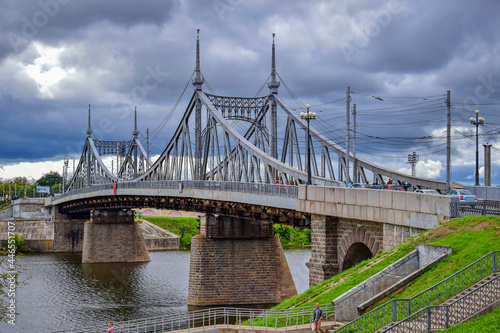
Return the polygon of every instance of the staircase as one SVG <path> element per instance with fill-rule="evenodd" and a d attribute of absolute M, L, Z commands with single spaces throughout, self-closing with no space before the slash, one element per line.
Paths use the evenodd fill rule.
<path fill-rule="evenodd" d="M 425 332 L 441 330 L 456 325 L 469 319 L 473 316 L 500 299 L 500 273 L 494 273 L 451 298 L 439 306 L 435 306 L 427 307 L 398 323 L 392 323 L 376 331 L 374 333 L 418 332 Z"/>
<path fill-rule="evenodd" d="M 434 331 L 456 325 L 470 318 L 495 302 L 500 302 L 500 251 L 494 251 L 428 289 L 409 299 L 395 299 L 380 306 L 333 332 L 340 333 L 357 332 L 361 333 L 384 332 L 402 332 L 409 333 Z"/>

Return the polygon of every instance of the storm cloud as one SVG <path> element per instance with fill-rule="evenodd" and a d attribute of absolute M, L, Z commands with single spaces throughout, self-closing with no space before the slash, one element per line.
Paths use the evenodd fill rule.
<path fill-rule="evenodd" d="M 351 87 L 358 112 L 359 155 L 368 160 L 399 170 L 410 170 L 405 158 L 409 152 L 416 151 L 421 156 L 417 174 L 443 180 L 446 161 L 442 139 L 446 125 L 446 90 L 452 91 L 453 180 L 470 183 L 469 177 L 474 171 L 474 128 L 467 119 L 479 108 L 486 122 L 479 141 L 492 144 L 493 182 L 500 183 L 496 170 L 500 165 L 499 123 L 500 81 L 500 3 L 494 0 L 472 1 L 395 0 L 381 1 L 267 1 L 263 0 L 105 1 L 48 0 L 32 1 L 0 0 L 0 128 L 2 139 L 0 146 L 0 165 L 4 167 L 23 162 L 55 161 L 64 158 L 78 158 L 86 134 L 88 105 L 92 105 L 92 125 L 97 138 L 111 140 L 130 138 L 133 127 L 133 108 L 138 106 L 140 133 L 155 129 L 166 118 L 187 86 L 186 92 L 166 127 L 155 135 L 154 152 L 160 153 L 182 114 L 192 90 L 189 80 L 195 67 L 196 29 L 201 29 L 201 70 L 208 83 L 218 94 L 228 96 L 254 96 L 270 74 L 272 33 L 276 33 L 277 69 L 283 81 L 279 92 L 293 105 L 284 85 L 291 89 L 301 101 L 323 110 L 321 124 L 315 123 L 340 145 L 345 135 L 345 94 L 347 85 Z"/>

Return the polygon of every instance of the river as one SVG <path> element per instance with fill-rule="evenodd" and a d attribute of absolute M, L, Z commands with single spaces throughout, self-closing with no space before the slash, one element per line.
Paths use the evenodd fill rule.
<path fill-rule="evenodd" d="M 150 252 L 151 262 L 146 263 L 86 264 L 81 263 L 81 254 L 29 254 L 18 260 L 26 270 L 19 280 L 24 280 L 28 277 L 27 283 L 17 290 L 16 299 L 17 311 L 22 314 L 17 316 L 15 326 L 4 323 L 0 324 L 0 332 L 4 333 L 44 333 L 67 329 L 101 325 L 109 320 L 122 321 L 189 311 L 187 303 L 189 264 L 190 255 L 189 251 Z M 298 293 L 304 292 L 308 287 L 308 270 L 305 264 L 310 258 L 310 249 L 284 250 Z"/>

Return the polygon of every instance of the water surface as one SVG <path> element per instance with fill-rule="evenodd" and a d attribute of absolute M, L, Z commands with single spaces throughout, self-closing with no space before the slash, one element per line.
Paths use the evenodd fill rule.
<path fill-rule="evenodd" d="M 22 280 L 29 276 L 28 284 L 18 289 L 16 297 L 17 311 L 21 313 L 16 320 L 16 326 L 0 323 L 0 332 L 4 333 L 17 332 L 21 333 L 30 332 L 42 333 L 65 329 L 102 325 L 109 320 L 120 321 L 159 316 L 188 311 L 187 303 L 190 251 L 163 251 L 150 253 L 151 262 L 141 263 L 87 264 L 81 263 L 81 254 L 29 254 L 18 261 L 27 269 Z M 299 294 L 308 288 L 308 270 L 305 264 L 310 259 L 310 250 L 284 250 Z"/>

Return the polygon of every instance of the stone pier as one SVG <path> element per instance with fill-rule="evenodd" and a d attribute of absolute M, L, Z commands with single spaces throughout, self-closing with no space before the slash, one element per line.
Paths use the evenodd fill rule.
<path fill-rule="evenodd" d="M 148 252 L 138 223 L 134 222 L 134 215 L 132 210 L 110 210 L 106 211 L 92 210 L 90 221 L 86 222 L 84 227 L 83 248 L 82 262 L 86 263 L 113 262 L 141 262 L 150 261 L 150 257 Z"/>
<path fill-rule="evenodd" d="M 251 304 L 265 304 L 278 303 L 297 294 L 295 286 L 278 236 L 274 235 L 272 224 L 229 217 L 209 215 L 201 218 L 200 235 L 192 238 L 188 300 L 188 304 L 197 306 Z"/>

